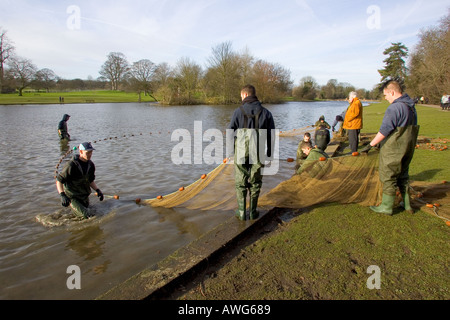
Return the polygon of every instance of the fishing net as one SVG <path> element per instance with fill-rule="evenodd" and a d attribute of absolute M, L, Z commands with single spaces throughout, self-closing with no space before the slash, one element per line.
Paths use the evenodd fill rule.
<path fill-rule="evenodd" d="M 314 132 L 314 126 L 305 126 L 307 127 L 293 129 L 284 131 L 279 131 L 279 136 L 282 137 L 298 136 L 302 136 L 307 132 Z"/>
<path fill-rule="evenodd" d="M 273 175 L 265 175 L 263 179 L 263 185 L 260 196 L 258 206 L 267 209 L 274 207 L 289 208 L 301 208 L 324 202 L 357 203 L 364 205 L 376 205 L 381 199 L 381 186 L 378 176 L 378 152 L 373 152 L 368 155 L 348 156 L 329 158 L 323 161 L 316 161 L 300 174 L 295 174 L 295 162 L 281 161 L 273 165 L 278 165 L 278 172 Z M 189 186 L 171 194 L 153 199 L 144 200 L 141 202 L 152 206 L 173 207 L 184 207 L 189 209 L 212 210 L 233 210 L 237 208 L 236 196 L 234 184 L 234 166 L 231 161 L 220 165 L 207 175 L 199 179 Z"/>
<path fill-rule="evenodd" d="M 276 174 L 264 175 L 263 182 L 258 204 L 259 208 L 268 210 L 275 207 L 284 208 L 303 208 L 322 203 L 357 203 L 364 206 L 377 205 L 381 202 L 382 194 L 382 186 L 379 180 L 378 167 L 379 154 L 375 149 L 364 155 L 358 154 L 333 157 L 311 162 L 307 169 L 297 174 L 294 159 L 278 160 L 272 161 L 269 171 Z M 189 186 L 181 187 L 177 191 L 150 199 L 136 199 L 136 203 L 158 207 L 172 208 L 177 207 L 195 210 L 235 210 L 237 205 L 234 176 L 234 165 L 232 160 L 225 161 L 209 173 L 203 175 Z M 413 207 L 421 209 L 447 221 L 450 226 L 450 185 L 446 182 L 436 184 L 417 182 L 411 182 L 410 193 Z M 305 134 L 310 127 L 280 132 L 280 136 L 292 136 Z M 335 144 L 333 155 L 341 142 L 346 141 L 345 137 L 336 136 L 330 145 Z M 58 172 L 58 168 L 64 158 L 71 154 L 73 150 L 68 150 L 56 166 L 55 179 Z M 361 142 L 371 140 L 373 135 L 362 135 Z M 402 200 L 398 193 L 396 205 Z"/>

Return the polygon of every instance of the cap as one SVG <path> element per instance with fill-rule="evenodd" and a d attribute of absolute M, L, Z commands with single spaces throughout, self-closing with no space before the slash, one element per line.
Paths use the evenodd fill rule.
<path fill-rule="evenodd" d="M 79 145 L 79 150 L 90 151 L 95 150 L 92 146 L 90 142 L 84 142 Z"/>

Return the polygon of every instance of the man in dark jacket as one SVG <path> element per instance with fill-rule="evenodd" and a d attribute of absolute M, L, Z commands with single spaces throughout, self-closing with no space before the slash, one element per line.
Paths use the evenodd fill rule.
<path fill-rule="evenodd" d="M 330 133 L 328 129 L 326 128 L 324 124 L 320 124 L 322 125 L 319 125 L 319 129 L 315 131 L 315 147 L 323 151 L 327 148 L 327 146 L 330 141 Z"/>
<path fill-rule="evenodd" d="M 246 206 L 247 188 L 250 193 L 250 198 L 249 215 L 250 219 L 256 219 L 259 215 L 256 209 L 262 183 L 262 176 L 261 171 L 262 165 L 265 161 L 263 152 L 259 152 L 267 146 L 267 156 L 271 158 L 272 152 L 272 130 L 276 128 L 274 122 L 271 112 L 264 108 L 261 104 L 257 97 L 255 87 L 248 85 L 241 90 L 242 105 L 234 111 L 229 127 L 234 130 L 236 135 L 235 142 L 235 153 L 234 157 L 235 173 L 235 184 L 237 196 L 238 209 L 235 215 L 241 220 L 246 220 Z"/>
<path fill-rule="evenodd" d="M 398 187 L 403 199 L 403 206 L 409 213 L 413 211 L 410 205 L 409 188 L 409 166 L 414 154 L 419 128 L 417 124 L 417 114 L 414 101 L 406 94 L 404 94 L 401 86 L 398 81 L 391 80 L 383 85 L 383 93 L 385 97 L 391 104 L 386 111 L 379 131 L 373 140 L 361 152 L 366 153 L 374 146 L 381 143 L 379 159 L 379 174 L 383 187 L 382 201 L 380 205 L 370 207 L 373 211 L 392 215 L 397 188 Z"/>
<path fill-rule="evenodd" d="M 104 197 L 102 193 L 95 183 L 95 166 L 91 159 L 93 150 L 95 150 L 89 142 L 86 142 L 79 145 L 79 155 L 74 156 L 64 167 L 62 171 L 57 177 L 56 186 L 61 198 L 62 206 L 67 207 L 70 205 L 78 217 L 88 219 L 91 215 L 89 211 L 89 196 L 91 192 L 91 188 L 96 190 L 97 195 L 100 199 L 101 202 Z"/>
<path fill-rule="evenodd" d="M 66 140 L 70 140 L 70 135 L 68 132 L 67 123 L 68 119 L 69 121 L 70 115 L 66 114 L 64 114 L 62 120 L 59 122 L 58 127 L 58 134 L 61 140 L 66 139 Z"/>

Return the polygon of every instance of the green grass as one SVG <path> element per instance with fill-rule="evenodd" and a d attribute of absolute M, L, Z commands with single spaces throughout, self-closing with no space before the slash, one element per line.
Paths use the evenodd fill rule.
<path fill-rule="evenodd" d="M 71 103 L 87 103 L 91 102 L 100 103 L 136 102 L 138 102 L 138 94 L 136 93 L 119 91 L 79 91 L 75 92 L 55 92 L 45 93 L 41 92 L 37 93 L 33 92 L 25 92 L 22 97 L 17 94 L 0 94 L 0 104 L 6 105 L 9 104 L 13 105 L 18 104 L 59 104 L 59 97 L 64 97 L 64 103 L 68 104 Z M 148 96 L 141 94 L 141 102 L 151 102 L 155 100 Z"/>

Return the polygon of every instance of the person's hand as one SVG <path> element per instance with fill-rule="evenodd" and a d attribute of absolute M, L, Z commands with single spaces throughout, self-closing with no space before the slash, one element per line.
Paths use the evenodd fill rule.
<path fill-rule="evenodd" d="M 360 152 L 360 153 L 364 153 L 367 154 L 372 147 L 370 144 L 366 145 Z"/>
<path fill-rule="evenodd" d="M 67 207 L 70 205 L 71 201 L 69 197 L 64 193 L 66 192 L 62 192 L 60 193 L 62 206 Z"/>
<path fill-rule="evenodd" d="M 97 196 L 98 196 L 100 201 L 103 201 L 104 197 L 104 196 L 100 189 L 98 189 L 96 190 Z"/>

